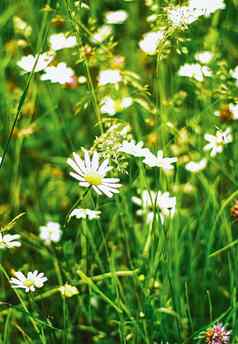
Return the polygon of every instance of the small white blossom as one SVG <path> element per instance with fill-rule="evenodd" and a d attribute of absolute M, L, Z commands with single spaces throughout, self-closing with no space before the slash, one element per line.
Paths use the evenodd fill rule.
<path fill-rule="evenodd" d="M 116 84 L 122 81 L 122 77 L 120 71 L 121 70 L 113 69 L 107 69 L 109 70 L 104 70 L 100 72 L 98 78 L 98 82 L 99 86 L 103 86 L 109 84 Z"/>
<path fill-rule="evenodd" d="M 67 162 L 71 167 L 75 171 L 69 174 L 74 178 L 79 181 L 80 186 L 89 188 L 90 186 L 99 195 L 105 194 L 107 197 L 111 198 L 114 193 L 118 193 L 121 185 L 118 178 L 106 178 L 105 175 L 113 168 L 109 166 L 108 159 L 104 160 L 100 165 L 99 162 L 99 154 L 96 152 L 93 153 L 92 159 L 91 159 L 88 151 L 84 149 L 84 159 L 83 161 L 77 153 L 73 153 L 73 159 L 69 158 Z"/>
<path fill-rule="evenodd" d="M 145 215 L 147 224 L 152 223 L 156 215 L 159 214 L 162 225 L 164 222 L 166 217 L 171 217 L 175 214 L 176 208 L 176 197 L 171 197 L 169 193 L 167 192 L 162 193 L 161 191 L 156 192 L 152 191 L 145 190 L 141 192 L 141 198 L 137 197 L 132 197 L 133 202 L 141 208 L 135 213 L 139 216 Z"/>
<path fill-rule="evenodd" d="M 38 55 L 40 56 L 35 56 L 31 55 L 23 56 L 17 63 L 17 64 L 20 68 L 24 70 L 25 73 L 30 73 L 33 69 L 34 65 L 35 65 L 34 72 L 38 72 L 43 70 L 50 64 L 54 57 L 54 55 L 48 52 L 45 52 L 45 53 Z"/>
<path fill-rule="evenodd" d="M 18 288 L 25 289 L 26 292 L 30 292 L 28 291 L 34 292 L 36 288 L 41 288 L 47 280 L 47 277 L 45 277 L 44 273 L 40 273 L 36 270 L 33 272 L 28 272 L 26 276 L 21 272 L 19 271 L 14 274 L 15 277 L 10 278 L 10 282 L 13 288 Z"/>
<path fill-rule="evenodd" d="M 149 55 L 155 55 L 157 51 L 157 49 L 160 43 L 164 38 L 165 34 L 164 31 L 159 31 L 155 32 L 149 32 L 145 34 L 144 33 L 143 39 L 139 42 L 139 46 L 142 51 Z"/>
<path fill-rule="evenodd" d="M 133 101 L 131 97 L 124 97 L 121 99 L 114 100 L 114 99 L 108 96 L 104 98 L 103 97 L 101 104 L 101 108 L 100 106 L 101 113 L 103 113 L 107 114 L 111 116 L 115 115 L 118 112 L 120 112 L 129 107 L 132 105 Z"/>
<path fill-rule="evenodd" d="M 147 153 L 143 162 L 150 167 L 161 167 L 165 172 L 173 169 L 174 168 L 172 164 L 176 162 L 177 160 L 178 159 L 174 157 L 170 158 L 167 158 L 163 157 L 163 151 L 159 150 L 157 153 L 157 155 L 155 155 L 149 151 Z"/>
<path fill-rule="evenodd" d="M 226 5 L 224 1 L 225 0 L 189 0 L 189 7 L 194 10 L 200 11 L 202 16 L 203 15 L 205 16 L 209 16 L 212 14 L 216 11 L 225 9 Z"/>
<path fill-rule="evenodd" d="M 60 241 L 62 235 L 62 231 L 59 224 L 55 222 L 50 221 L 44 226 L 42 226 L 38 229 L 40 229 L 40 239 L 44 241 L 46 245 L 50 245 L 52 241 L 53 242 L 56 243 Z"/>
<path fill-rule="evenodd" d="M 55 51 L 61 50 L 62 49 L 69 48 L 73 47 L 77 45 L 77 41 L 75 36 L 67 36 L 63 33 L 60 33 L 56 34 L 52 34 L 49 39 L 51 49 Z"/>
<path fill-rule="evenodd" d="M 187 6 L 180 6 L 182 7 L 177 7 L 169 8 L 167 14 L 168 14 L 168 18 L 173 25 L 173 26 L 178 27 L 185 26 L 190 24 L 197 20 L 201 14 L 200 11 L 196 11 Z"/>
<path fill-rule="evenodd" d="M 74 79 L 75 75 L 73 70 L 64 63 L 60 63 L 56 66 L 53 66 L 47 67 L 41 77 L 41 80 L 46 81 L 44 80 L 48 80 L 52 82 L 53 83 L 58 83 L 63 85 L 66 84 L 70 84 Z"/>
<path fill-rule="evenodd" d="M 186 64 L 180 67 L 179 72 L 178 70 L 178 75 L 186 77 L 190 77 L 196 79 L 194 80 L 200 81 L 200 82 L 204 80 L 204 77 L 210 77 L 212 74 L 210 69 L 206 66 L 201 66 L 201 65 L 197 63 L 195 64 Z"/>
<path fill-rule="evenodd" d="M 195 55 L 195 59 L 202 64 L 208 64 L 213 58 L 214 54 L 212 52 L 208 51 L 202 51 L 204 52 L 200 52 Z"/>
<path fill-rule="evenodd" d="M 88 217 L 89 220 L 99 219 L 100 217 L 101 211 L 96 211 L 88 209 L 78 208 L 77 208 L 73 210 L 69 216 L 70 218 L 72 217 L 76 217 L 78 219 L 86 219 Z"/>
<path fill-rule="evenodd" d="M 0 233 L 0 249 L 11 248 L 15 247 L 19 247 L 21 246 L 21 242 L 17 240 L 20 238 L 20 235 L 16 234 L 15 235 L 7 234 Z"/>
<path fill-rule="evenodd" d="M 112 29 L 111 26 L 107 25 L 102 25 L 92 36 L 92 41 L 96 43 L 101 43 L 107 39 L 112 33 Z"/>
<path fill-rule="evenodd" d="M 126 20 L 128 17 L 128 13 L 126 11 L 122 10 L 117 10 L 119 11 L 110 11 L 105 14 L 105 19 L 107 24 L 121 24 L 126 21 Z"/>
<path fill-rule="evenodd" d="M 195 162 L 196 161 L 191 161 L 185 165 L 185 169 L 193 173 L 197 173 L 205 169 L 207 165 L 207 161 L 206 159 L 202 159 L 202 160 Z"/>
<path fill-rule="evenodd" d="M 147 148 L 143 148 L 144 144 L 141 140 L 139 143 L 137 143 L 133 140 L 129 142 L 125 140 L 119 148 L 118 151 L 121 152 L 137 157 L 143 157 L 148 153 L 149 149 Z"/>
<path fill-rule="evenodd" d="M 225 145 L 231 142 L 232 142 L 233 138 L 232 137 L 231 130 L 232 129 L 228 128 L 224 131 L 218 130 L 216 134 L 216 135 L 207 134 L 206 133 L 204 137 L 207 142 L 208 140 L 208 144 L 204 147 L 204 151 L 211 151 L 210 153 L 211 157 L 213 157 L 222 152 L 224 148 L 224 144 Z"/>

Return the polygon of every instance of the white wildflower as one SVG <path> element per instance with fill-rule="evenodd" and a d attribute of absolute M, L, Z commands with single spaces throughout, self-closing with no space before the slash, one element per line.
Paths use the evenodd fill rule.
<path fill-rule="evenodd" d="M 114 100 L 114 99 L 109 96 L 106 97 L 101 100 L 101 108 L 100 106 L 101 113 L 103 113 L 107 114 L 111 116 L 115 115 L 118 112 L 120 112 L 126 109 L 132 105 L 133 101 L 131 97 L 122 97 L 124 98 Z"/>
<path fill-rule="evenodd" d="M 101 43 L 107 39 L 112 33 L 112 29 L 111 26 L 107 25 L 102 25 L 92 36 L 92 41 L 96 43 Z"/>
<path fill-rule="evenodd" d="M 73 70 L 64 63 L 60 63 L 56 66 L 53 66 L 47 67 L 41 77 L 41 80 L 46 81 L 44 80 L 48 80 L 52 82 L 53 83 L 58 83 L 63 85 L 66 84 L 70 84 L 74 79 L 75 75 Z"/>
<path fill-rule="evenodd" d="M 104 194 L 108 197 L 112 197 L 114 193 L 118 193 L 121 185 L 118 178 L 105 178 L 105 174 L 113 168 L 109 166 L 108 159 L 104 160 L 100 166 L 99 161 L 99 154 L 95 151 L 93 155 L 91 160 L 90 158 L 88 150 L 84 150 L 84 159 L 83 161 L 77 153 L 73 153 L 73 159 L 69 158 L 67 162 L 72 168 L 75 172 L 70 172 L 70 175 L 74 178 L 79 181 L 80 186 L 85 187 L 91 187 L 96 193 L 100 195 Z"/>
<path fill-rule="evenodd" d="M 186 64 L 180 67 L 179 72 L 178 70 L 178 75 L 186 77 L 190 77 L 196 79 L 194 80 L 200 81 L 200 82 L 204 80 L 204 77 L 210 77 L 212 74 L 211 70 L 206 66 L 201 66 L 201 65 L 197 63 L 195 64 Z"/>
<path fill-rule="evenodd" d="M 11 248 L 15 247 L 19 247 L 21 246 L 21 242 L 17 240 L 20 238 L 20 235 L 16 234 L 13 235 L 9 234 L 4 234 L 0 232 L 0 249 Z"/>
<path fill-rule="evenodd" d="M 137 143 L 133 140 L 129 142 L 125 140 L 119 148 L 118 151 L 121 152 L 137 157 L 145 157 L 149 150 L 148 148 L 143 148 L 144 144 L 141 140 L 139 143 Z"/>
<path fill-rule="evenodd" d="M 121 70 L 113 69 L 107 69 L 109 70 L 104 70 L 100 72 L 98 78 L 98 82 L 99 86 L 103 86 L 109 84 L 116 84 L 122 81 L 122 77 L 120 71 Z"/>
<path fill-rule="evenodd" d="M 207 165 L 207 161 L 206 159 L 202 159 L 202 160 L 195 162 L 197 161 L 191 161 L 186 164 L 185 167 L 186 170 L 191 172 L 193 173 L 197 173 L 205 169 Z"/>
<path fill-rule="evenodd" d="M 10 282 L 13 288 L 18 288 L 25 289 L 26 292 L 30 292 L 28 291 L 34 292 L 36 288 L 41 288 L 47 280 L 47 277 L 45 277 L 44 273 L 40 273 L 36 270 L 33 272 L 28 272 L 26 276 L 21 272 L 19 271 L 14 274 L 15 277 L 10 278 Z"/>
<path fill-rule="evenodd" d="M 162 193 L 161 191 L 156 192 L 152 191 L 144 190 L 141 194 L 141 198 L 137 197 L 132 197 L 132 202 L 136 204 L 141 208 L 135 213 L 139 216 L 146 215 L 146 221 L 148 224 L 153 222 L 154 218 L 159 214 L 162 225 L 164 222 L 166 217 L 171 217 L 175 214 L 176 206 L 176 197 L 171 197 L 169 193 L 167 192 Z"/>
<path fill-rule="evenodd" d="M 200 52 L 195 55 L 195 59 L 202 64 L 206 64 L 205 65 L 209 63 L 213 58 L 214 54 L 212 52 L 208 51 L 202 51 L 204 52 Z"/>
<path fill-rule="evenodd" d="M 149 32 L 145 34 L 144 33 L 143 39 L 139 42 L 139 46 L 142 51 L 149 55 L 155 55 L 157 51 L 157 49 L 160 43 L 164 38 L 165 34 L 164 31 L 159 31 L 155 32 Z"/>
<path fill-rule="evenodd" d="M 207 134 L 206 133 L 204 137 L 207 142 L 208 140 L 208 143 L 204 148 L 205 151 L 211 151 L 210 154 L 213 157 L 222 152 L 224 148 L 225 145 L 229 143 L 233 140 L 230 127 L 229 129 L 228 127 L 225 131 L 218 130 L 216 134 L 216 135 Z"/>
<path fill-rule="evenodd" d="M 122 10 L 117 10 L 119 11 L 112 11 L 106 12 L 105 16 L 105 20 L 107 24 L 121 24 L 126 21 L 126 20 L 128 17 L 128 13 L 126 11 Z"/>
<path fill-rule="evenodd" d="M 173 169 L 174 168 L 172 164 L 176 162 L 177 160 L 177 158 L 176 157 L 168 158 L 163 157 L 163 151 L 159 150 L 157 153 L 157 155 L 155 155 L 149 151 L 147 153 L 143 162 L 150 167 L 161 167 L 165 172 Z"/>
<path fill-rule="evenodd" d="M 63 33 L 60 33 L 56 34 L 52 34 L 49 39 L 50 46 L 52 50 L 57 51 L 62 49 L 69 48 L 73 47 L 77 45 L 77 41 L 75 36 L 67 36 Z"/>
<path fill-rule="evenodd" d="M 62 231 L 59 224 L 55 222 L 50 221 L 44 226 L 42 226 L 39 228 L 40 232 L 40 239 L 44 241 L 46 245 L 50 245 L 52 242 L 56 243 L 60 241 L 62 235 Z"/>
<path fill-rule="evenodd" d="M 101 214 L 101 211 L 97 211 L 88 209 L 79 208 L 75 208 L 70 214 L 69 217 L 76 217 L 78 219 L 84 219 L 88 218 L 90 220 L 99 219 Z"/>
<path fill-rule="evenodd" d="M 30 73 L 33 69 L 34 68 L 34 72 L 38 72 L 43 70 L 50 64 L 54 57 L 54 56 L 52 53 L 46 52 L 42 54 L 40 54 L 37 56 L 30 55 L 24 56 L 17 62 L 17 64 L 20 68 L 24 70 L 25 73 Z"/>
<path fill-rule="evenodd" d="M 208 16 L 209 16 L 218 10 L 222 10 L 225 9 L 226 5 L 224 1 L 225 0 L 189 0 L 189 7 L 194 10 L 202 12 L 201 13 L 201 15 Z"/>
<path fill-rule="evenodd" d="M 197 20 L 201 14 L 200 11 L 196 11 L 187 6 L 180 6 L 182 7 L 177 7 L 169 8 L 167 13 L 168 17 L 168 18 L 173 25 L 173 26 L 178 27 L 185 26 L 190 24 Z"/>

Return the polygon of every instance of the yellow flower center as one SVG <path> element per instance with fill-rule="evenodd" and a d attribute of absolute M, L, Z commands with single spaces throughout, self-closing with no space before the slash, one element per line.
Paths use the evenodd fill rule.
<path fill-rule="evenodd" d="M 89 184 L 93 185 L 97 185 L 95 186 L 102 184 L 102 180 L 103 180 L 99 173 L 98 173 L 94 171 L 93 171 L 88 174 L 84 176 L 85 182 L 86 180 Z"/>
<path fill-rule="evenodd" d="M 33 281 L 29 279 L 27 279 L 23 282 L 24 286 L 25 286 L 29 288 L 32 286 L 33 286 Z"/>

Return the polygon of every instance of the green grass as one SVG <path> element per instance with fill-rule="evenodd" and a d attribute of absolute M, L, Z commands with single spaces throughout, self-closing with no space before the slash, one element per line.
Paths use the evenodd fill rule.
<path fill-rule="evenodd" d="M 153 5 L 146 7 L 143 0 L 125 1 L 90 1 L 89 9 L 81 9 L 74 0 L 44 1 L 23 0 L 13 1 L 1 0 L 0 8 L 0 154 L 3 158 L 1 163 L 0 206 L 1 230 L 5 233 L 21 235 L 21 248 L 0 250 L 0 343 L 52 343 L 149 344 L 160 343 L 179 344 L 206 343 L 201 333 L 216 323 L 222 322 L 232 333 L 230 344 L 238 343 L 237 301 L 238 275 L 238 243 L 237 224 L 229 212 L 238 196 L 237 121 L 223 122 L 212 114 L 223 106 L 238 101 L 237 87 L 229 73 L 238 63 L 237 36 L 237 1 L 228 0 L 226 9 L 215 13 L 208 18 L 201 18 L 183 31 L 172 29 L 164 19 L 163 8 L 167 5 L 182 4 L 182 1 L 152 1 Z M 48 49 L 48 37 L 55 32 L 69 32 L 77 37 L 78 47 L 58 51 L 54 62 L 66 62 L 78 76 L 84 75 L 88 82 L 73 88 L 40 80 L 41 73 L 22 74 L 16 63 L 23 56 L 30 54 L 38 55 Z M 69 174 L 70 169 L 66 162 L 74 150 L 80 153 L 82 147 L 89 149 L 96 146 L 104 158 L 110 155 L 114 169 L 110 173 L 112 177 L 118 176 L 123 186 L 112 199 L 97 195 L 91 188 L 86 192 Z M 150 168 L 142 163 L 142 159 L 124 155 L 119 156 L 106 138 L 109 129 L 113 124 L 130 125 L 133 138 L 137 141 L 143 140 L 153 152 L 162 149 L 166 157 L 176 156 L 178 160 L 172 173 L 166 174 L 159 168 Z M 149 226 L 145 216 L 136 215 L 138 208 L 130 199 L 144 189 L 167 191 L 176 198 L 176 213 L 163 224 L 157 219 Z M 184 63 L 195 63 L 194 54 L 204 50 L 212 51 L 215 57 L 211 65 L 213 75 L 202 83 L 178 76 L 177 71 Z M 168 37 L 164 45 L 159 48 L 157 56 L 145 56 L 137 45 L 144 32 L 152 31 L 146 19 L 154 10 L 160 16 L 153 29 L 165 26 Z M 92 35 L 103 23 L 105 10 L 125 9 L 130 14 L 125 23 L 113 26 L 114 40 L 110 38 L 101 44 L 92 43 Z M 48 279 L 43 288 L 31 293 L 12 288 L 9 281 L 15 271 L 29 272 L 36 270 L 45 273 Z M 215 134 L 217 127 L 221 129 L 232 128 L 233 142 L 226 146 L 222 153 L 213 158 L 203 151 L 205 133 Z M 109 125 L 100 110 L 100 100 L 106 96 L 120 97 L 129 95 L 134 101 L 133 106 L 117 113 Z M 126 61 L 120 66 L 125 82 L 117 88 L 110 85 L 103 88 L 98 86 L 97 77 L 100 70 L 115 68 L 115 58 L 122 54 Z M 39 227 L 45 225 L 49 221 L 59 222 L 64 235 L 58 243 L 46 246 L 39 237 Z M 102 212 L 99 220 L 80 220 L 67 217 L 76 204 L 80 208 L 96 209 Z M 186 171 L 184 166 L 187 161 L 208 158 L 207 168 L 196 174 Z M 18 16 L 33 28 L 29 38 L 15 31 L 13 25 L 13 16 Z M 65 298 L 58 289 L 67 283 L 78 288 L 79 294 Z M 116 129 L 111 138 L 117 143 L 123 139 Z M 54 22 L 58 15 L 64 22 L 58 28 Z M 93 50 L 85 57 L 85 49 L 89 45 Z"/>

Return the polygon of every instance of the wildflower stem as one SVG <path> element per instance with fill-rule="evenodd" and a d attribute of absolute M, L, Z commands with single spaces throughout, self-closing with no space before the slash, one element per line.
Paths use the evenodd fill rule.
<path fill-rule="evenodd" d="M 79 198 L 70 209 L 66 216 L 66 218 L 64 226 L 67 226 L 65 225 L 69 222 L 70 218 L 70 215 L 73 210 L 81 203 L 86 196 L 90 189 L 90 186 L 83 194 L 80 198 L 79 196 Z"/>

